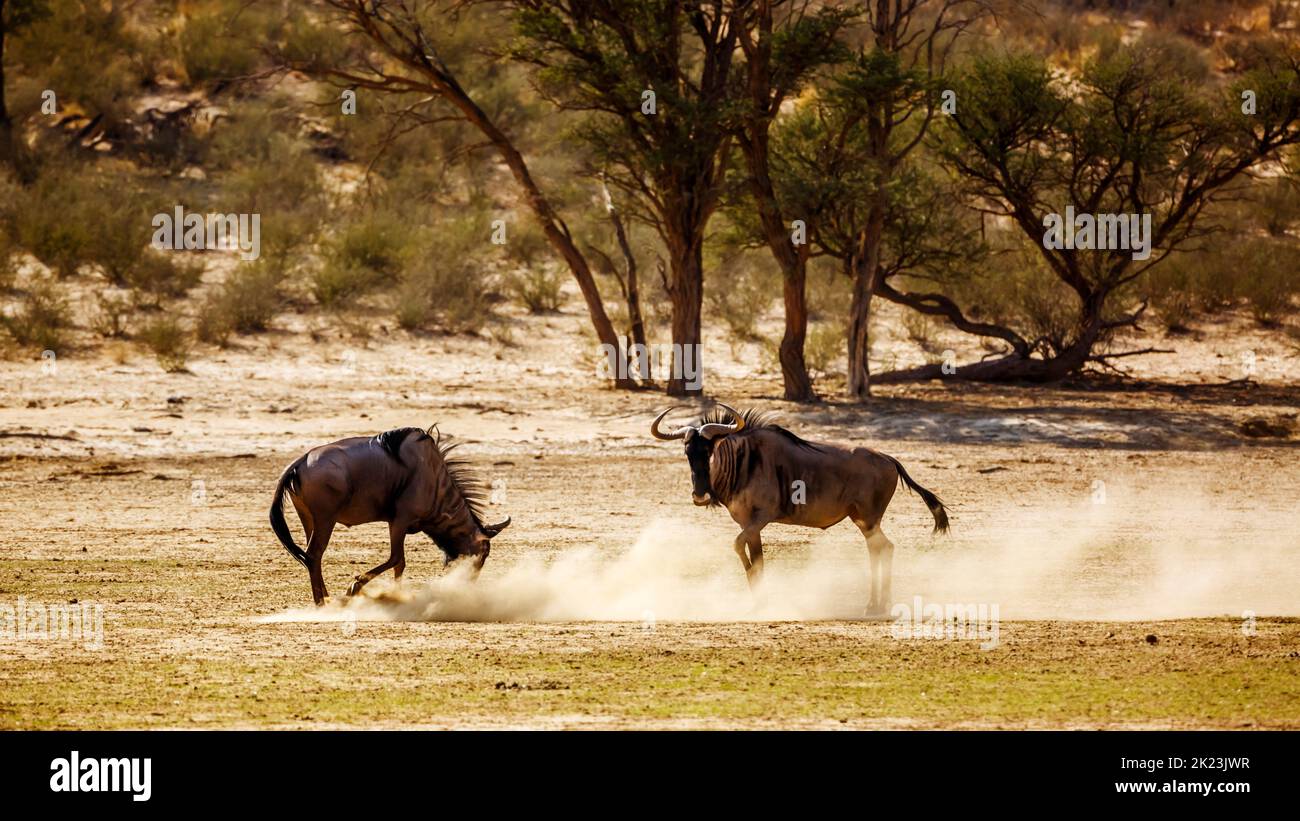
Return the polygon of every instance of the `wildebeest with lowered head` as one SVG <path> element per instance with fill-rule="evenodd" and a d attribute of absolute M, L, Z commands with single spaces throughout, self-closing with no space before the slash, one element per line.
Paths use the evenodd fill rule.
<path fill-rule="evenodd" d="M 448 456 L 456 444 L 444 443 L 435 430 L 407 427 L 368 437 L 351 437 L 314 448 L 288 466 L 278 482 L 270 512 L 271 527 L 286 550 L 309 570 L 314 601 L 320 606 L 328 595 L 321 573 L 321 559 L 336 524 L 350 526 L 383 520 L 389 524 L 390 556 L 386 562 L 355 578 L 347 594 L 354 595 L 371 579 L 391 568 L 399 580 L 405 568 L 404 541 L 408 534 L 425 532 L 444 553 L 448 562 L 461 557 L 471 557 L 476 575 L 489 554 L 490 540 L 510 523 L 509 517 L 497 525 L 482 524 L 484 488 L 464 461 Z M 286 492 L 297 511 L 308 539 L 305 552 L 293 542 L 283 514 L 283 502 Z"/>
<path fill-rule="evenodd" d="M 772 422 L 770 416 L 751 409 L 742 413 L 720 403 L 697 425 L 686 425 L 666 434 L 659 429 L 663 418 L 675 408 L 664 410 L 651 424 L 651 435 L 660 440 L 683 440 L 691 472 L 695 505 L 724 505 L 742 530 L 733 543 L 752 588 L 761 578 L 763 563 L 761 529 L 771 522 L 826 529 L 849 517 L 867 540 L 871 578 L 868 614 L 883 614 L 889 608 L 893 545 L 881 530 L 881 520 L 900 480 L 920 495 L 934 517 L 936 533 L 948 531 L 947 509 L 933 493 L 914 482 L 896 459 L 868 448 L 847 449 L 833 445 L 809 442 Z"/>

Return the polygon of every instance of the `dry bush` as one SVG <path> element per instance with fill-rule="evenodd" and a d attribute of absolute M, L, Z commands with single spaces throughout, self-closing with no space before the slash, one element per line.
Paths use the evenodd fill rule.
<path fill-rule="evenodd" d="M 535 267 L 529 267 L 514 271 L 505 276 L 505 286 L 508 293 L 534 314 L 553 313 L 558 311 L 565 301 L 562 289 L 565 278 L 560 272 L 547 264 Z"/>
<path fill-rule="evenodd" d="M 1255 320 L 1264 325 L 1275 325 L 1295 311 L 1294 298 L 1300 289 L 1300 271 L 1297 267 L 1297 250 L 1294 243 L 1257 239 L 1248 243 L 1241 250 L 1235 267 L 1238 272 L 1238 294 L 1246 301 L 1248 308 Z"/>
<path fill-rule="evenodd" d="M 4 228 L 0 225 L 0 291 L 8 291 L 14 287 L 17 277 L 17 254 L 18 250 Z"/>
<path fill-rule="evenodd" d="M 927 354 L 935 354 L 940 352 L 944 349 L 942 344 L 934 338 L 940 329 L 940 324 L 929 315 L 909 310 L 904 313 L 903 324 L 909 339 L 914 342 Z"/>

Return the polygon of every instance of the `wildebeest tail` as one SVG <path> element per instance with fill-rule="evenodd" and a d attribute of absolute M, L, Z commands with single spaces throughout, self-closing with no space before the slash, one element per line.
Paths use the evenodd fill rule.
<path fill-rule="evenodd" d="M 895 466 L 900 478 L 908 488 L 918 493 L 932 514 L 935 522 L 934 533 L 947 533 L 949 529 L 949 521 L 945 505 L 935 494 L 914 481 L 899 462 L 892 457 L 887 457 Z"/>
<path fill-rule="evenodd" d="M 307 554 L 294 542 L 283 513 L 284 496 L 286 491 L 297 492 L 299 485 L 298 470 L 304 459 L 300 458 L 290 465 L 282 475 L 276 487 L 269 515 L 272 528 L 279 541 L 294 558 L 306 567 L 308 563 Z"/>

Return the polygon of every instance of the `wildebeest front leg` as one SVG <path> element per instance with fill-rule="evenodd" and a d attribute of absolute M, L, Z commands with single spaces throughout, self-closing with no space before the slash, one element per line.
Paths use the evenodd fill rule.
<path fill-rule="evenodd" d="M 735 539 L 733 546 L 744 567 L 751 590 L 756 589 L 761 580 L 763 568 L 763 556 L 761 538 L 761 526 L 750 526 L 743 531 Z"/>
<path fill-rule="evenodd" d="M 371 580 L 389 569 L 400 566 L 404 569 L 404 541 L 406 533 L 406 525 L 395 522 L 390 522 L 390 555 L 387 561 L 356 577 L 348 592 L 348 596 L 354 596 Z M 397 576 L 401 577 L 399 570 Z"/>

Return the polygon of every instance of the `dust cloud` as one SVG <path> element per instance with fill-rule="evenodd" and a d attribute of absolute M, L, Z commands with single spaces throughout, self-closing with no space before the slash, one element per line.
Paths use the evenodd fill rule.
<path fill-rule="evenodd" d="M 885 527 L 895 544 L 892 604 L 996 605 L 1001 619 L 1145 620 L 1211 616 L 1300 616 L 1300 514 L 1193 491 L 1177 493 L 1114 489 L 1108 502 L 956 512 L 951 537 L 931 537 L 915 517 Z M 262 621 L 556 621 L 703 622 L 862 619 L 867 599 L 867 552 L 858 532 L 846 523 L 824 532 L 776 526 L 765 529 L 766 576 L 761 590 L 752 594 L 728 540 L 677 519 L 649 520 L 634 543 L 622 551 L 592 548 L 546 557 L 535 555 L 497 561 L 498 550 L 477 582 L 457 565 L 431 582 L 398 586 L 378 578 L 357 598 L 265 616 Z"/>

